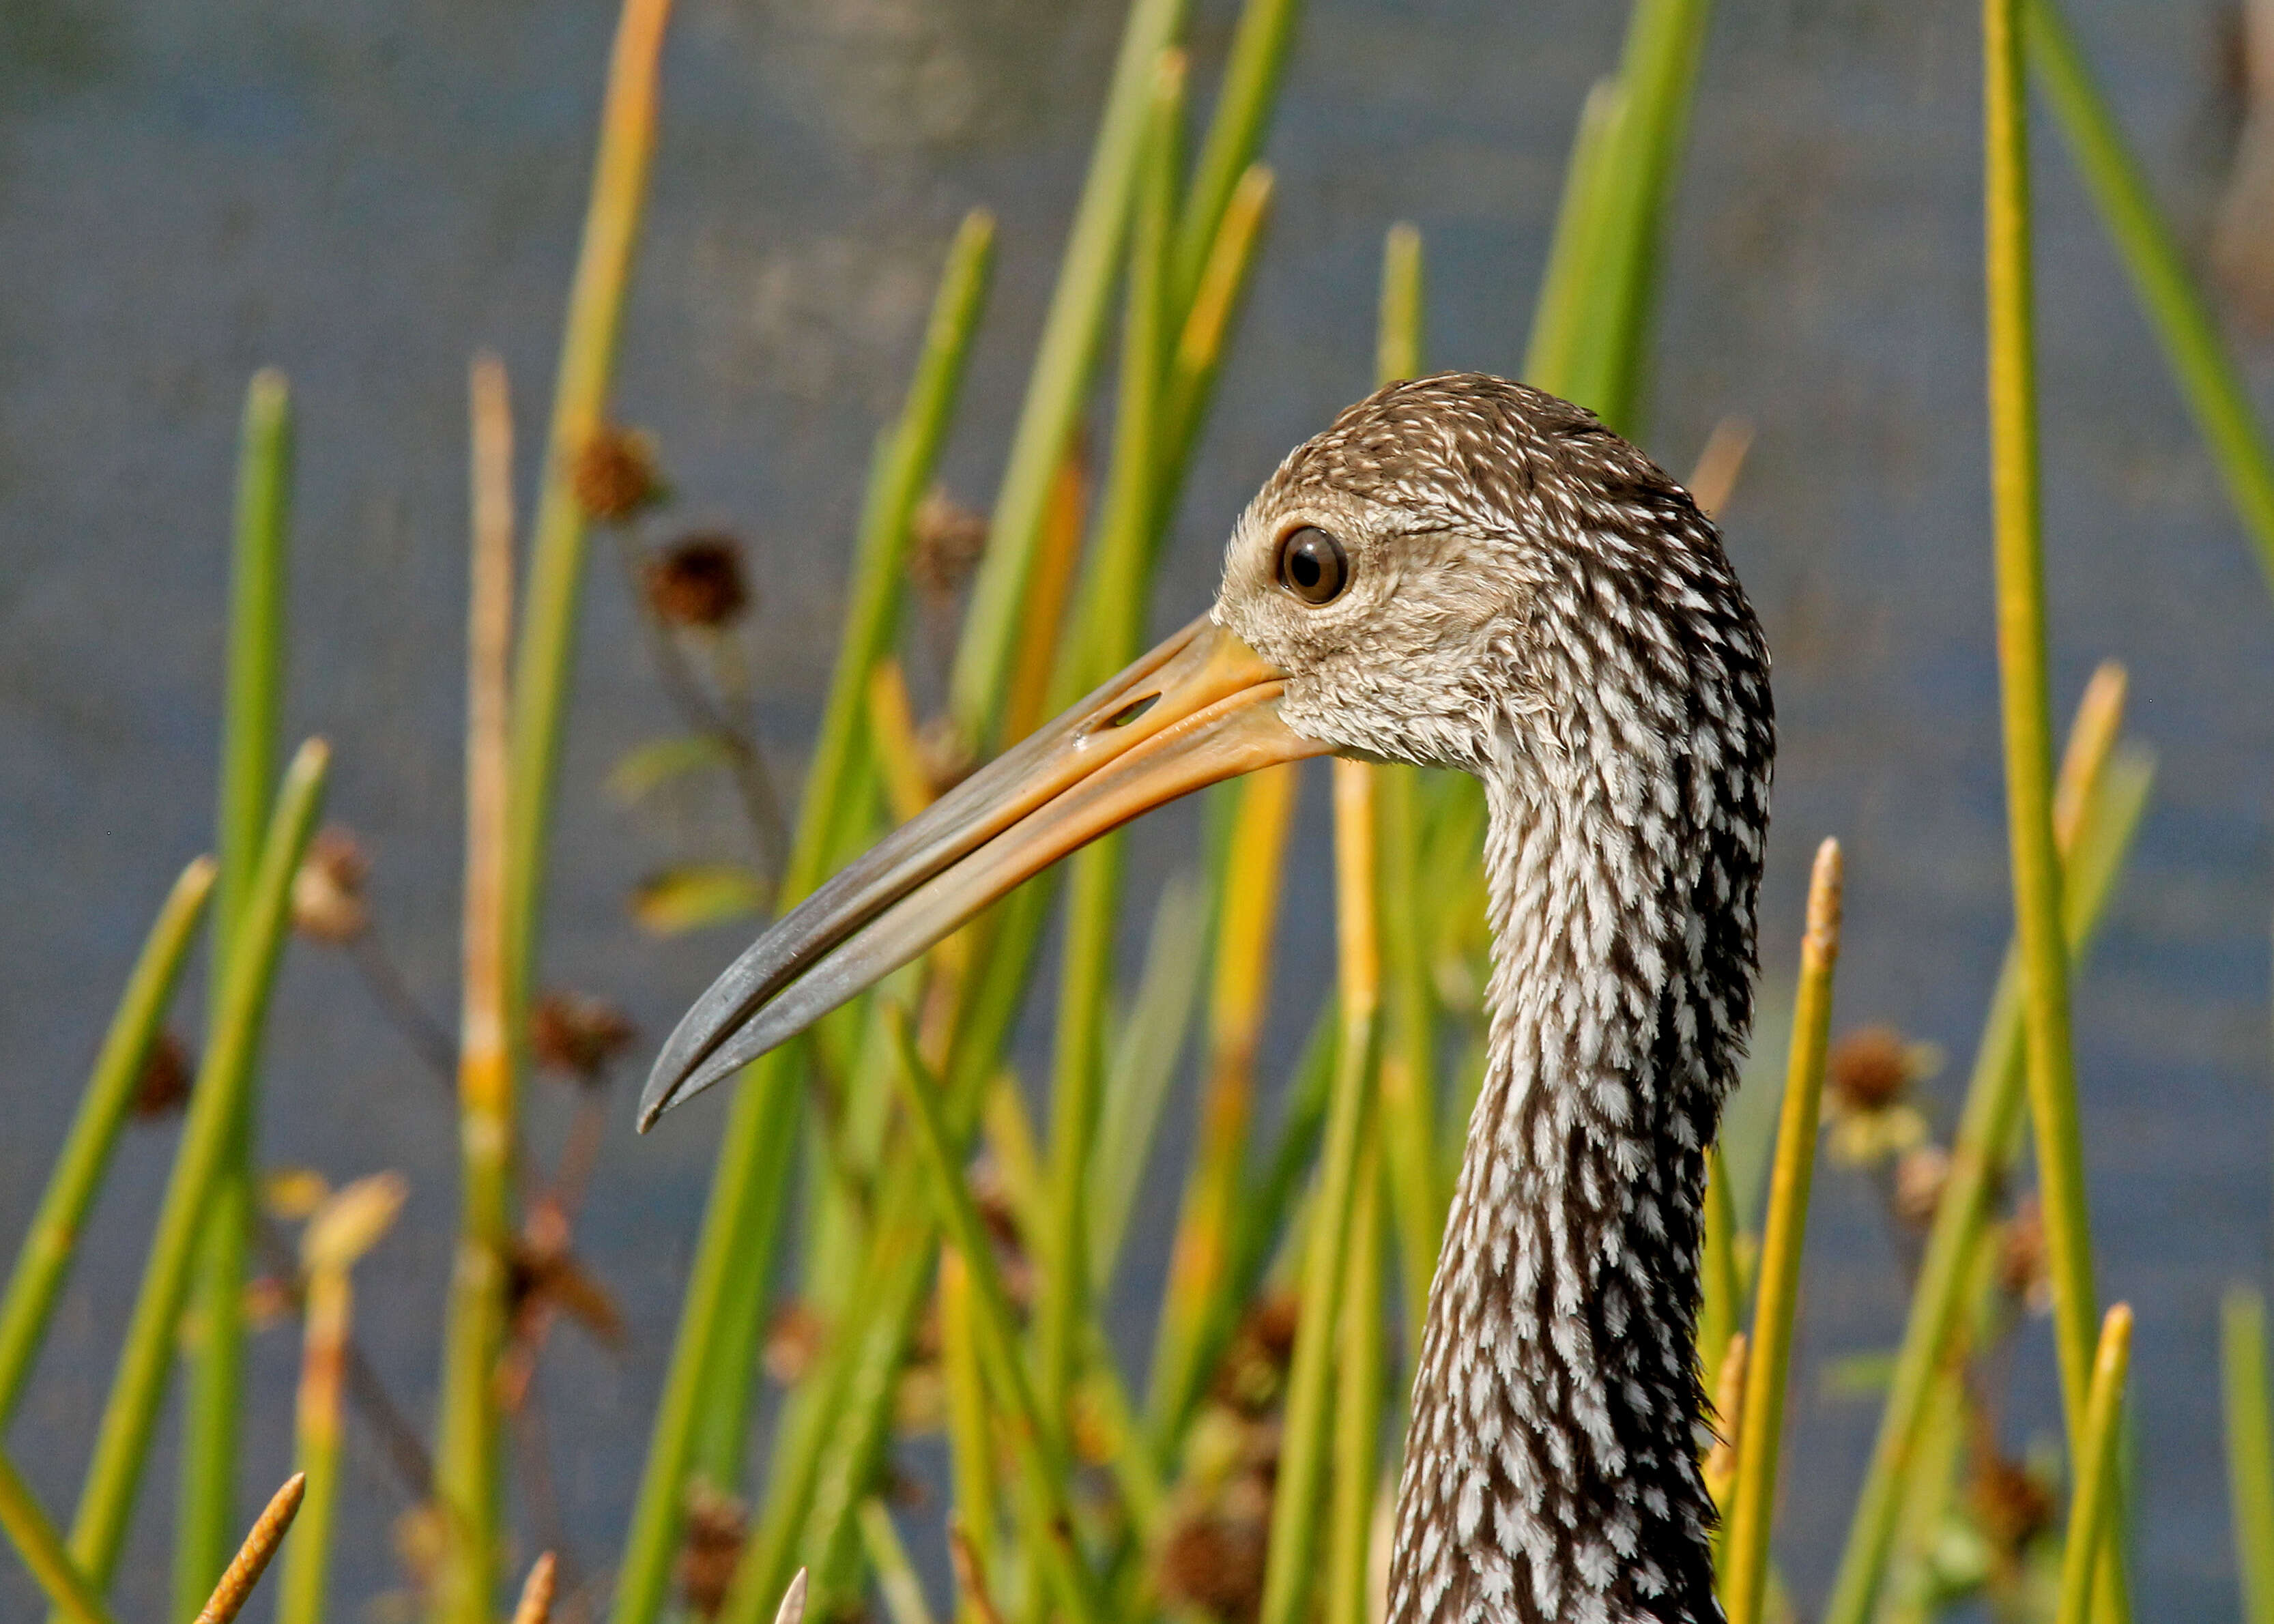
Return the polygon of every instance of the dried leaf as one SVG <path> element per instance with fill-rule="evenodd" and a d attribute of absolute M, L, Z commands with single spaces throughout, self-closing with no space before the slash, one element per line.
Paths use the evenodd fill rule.
<path fill-rule="evenodd" d="M 689 773 L 727 765 L 727 754 L 715 735 L 666 736 L 637 746 L 618 759 L 606 780 L 606 792 L 622 805 L 634 805 L 671 780 Z"/>
<path fill-rule="evenodd" d="M 301 1244 L 303 1264 L 312 1272 L 346 1269 L 387 1234 L 408 1194 L 407 1182 L 400 1174 L 389 1170 L 355 1181 L 328 1200 L 310 1219 Z"/>
<path fill-rule="evenodd" d="M 763 879 L 745 868 L 729 864 L 694 865 L 666 870 L 644 880 L 634 891 L 629 906 L 640 927 L 659 936 L 667 936 L 719 924 L 761 917 L 769 893 Z"/>

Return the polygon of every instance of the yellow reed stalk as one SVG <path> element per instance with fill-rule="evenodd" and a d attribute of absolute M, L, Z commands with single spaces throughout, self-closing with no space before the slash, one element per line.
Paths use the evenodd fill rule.
<path fill-rule="evenodd" d="M 1435 1143 L 1434 1005 L 1423 944 L 1420 782 L 1417 769 L 1391 764 L 1375 769 L 1379 908 L 1385 981 L 1385 1018 L 1379 1084 L 1384 1166 L 1392 1217 L 1399 1238 L 1408 1342 L 1419 1348 L 1449 1192 L 1438 1173 Z M 1417 228 L 1403 222 L 1390 228 L 1385 237 L 1377 322 L 1377 384 L 1419 377 L 1426 369 L 1423 244 Z"/>
<path fill-rule="evenodd" d="M 2073 1462 L 2082 1458 L 2095 1336 L 2096 1297 L 2071 1036 L 2069 967 L 2052 812 L 2051 722 L 2036 398 L 2027 110 L 2020 0 L 1984 0 L 1985 286 L 1988 312 L 1988 382 L 1998 639 L 2014 908 L 2025 987 L 2026 1068 L 2048 1252 L 2066 1428 Z M 2106 1624 L 2123 1624 L 2130 1611 L 2120 1541 L 2105 1545 L 2094 1615 Z"/>
<path fill-rule="evenodd" d="M 2119 1303 L 2109 1308 L 2102 1322 L 2087 1409 L 2086 1447 L 2078 1461 L 2062 1563 L 2056 1624 L 2087 1624 L 2101 1546 L 2112 1536 L 2111 1515 L 2115 1500 L 2122 1401 L 2127 1373 L 2133 1314 L 2127 1304 Z"/>
<path fill-rule="evenodd" d="M 1001 1614 L 994 1602 L 987 1583 L 985 1568 L 969 1538 L 961 1527 L 952 1522 L 949 1531 L 950 1552 L 961 1606 L 975 1624 L 1005 1624 Z"/>
<path fill-rule="evenodd" d="M 2232 1521 L 2245 1624 L 2274 1624 L 2274 1404 L 2270 1404 L 2264 1300 L 2255 1290 L 2241 1285 L 2229 1288 L 2222 1305 L 2222 1357 L 2225 1420 Z"/>
<path fill-rule="evenodd" d="M 997 1495 L 992 1420 L 987 1399 L 970 1298 L 972 1287 L 961 1252 L 949 1246 L 940 1252 L 937 1285 L 942 1366 L 946 1393 L 947 1427 L 953 1470 L 954 1511 L 959 1537 L 990 1554 L 997 1543 Z M 959 1605 L 959 1616 L 968 1624 L 978 1624 L 979 1612 L 968 1590 Z"/>
<path fill-rule="evenodd" d="M 888 1020 L 900 1053 L 896 1076 L 928 1173 L 943 1241 L 961 1252 L 971 1285 L 972 1317 L 983 1365 L 1004 1414 L 1019 1474 L 1020 1500 L 1029 1538 L 1059 1605 L 1075 1624 L 1098 1624 L 1104 1615 L 1094 1579 L 1075 1544 L 1066 1471 L 1068 1457 L 1058 1417 L 1042 1410 L 1016 1341 L 1015 1321 L 983 1222 L 968 1187 L 937 1097 L 938 1086 L 924 1064 L 904 1011 L 889 1009 Z"/>
<path fill-rule="evenodd" d="M 305 1485 L 305 1475 L 295 1473 L 274 1494 L 222 1576 L 207 1605 L 198 1614 L 194 1624 L 233 1624 L 292 1525 L 301 1506 Z"/>
<path fill-rule="evenodd" d="M 549 1551 L 540 1554 L 528 1574 L 512 1618 L 512 1624 L 549 1624 L 557 1584 L 557 1563 L 555 1554 Z"/>
<path fill-rule="evenodd" d="M 1721 1582 L 1722 1598 L 1729 1624 L 1759 1624 L 1768 1564 L 1769 1526 L 1773 1515 L 1781 1422 L 1827 1045 L 1834 971 L 1839 949 L 1843 865 L 1837 840 L 1826 839 L 1819 846 L 1812 869 L 1800 975 L 1751 1333 Z"/>
<path fill-rule="evenodd" d="M 71 1624 L 112 1624 L 112 1616 L 102 1597 L 80 1570 L 34 1492 L 6 1455 L 0 1449 L 0 1526 L 56 1610 L 56 1616 Z"/>
<path fill-rule="evenodd" d="M 1337 1354 L 1334 1437 L 1325 1624 L 1367 1624 L 1368 1563 L 1377 1485 L 1384 1381 L 1384 1161 L 1378 1135 L 1363 1143 L 1357 1174 Z"/>
<path fill-rule="evenodd" d="M 1296 765 L 1267 768 L 1227 787 L 1233 802 L 1217 929 L 1198 1144 L 1171 1249 L 1168 1279 L 1152 1366 L 1149 1407 L 1163 1443 L 1177 1437 L 1203 1379 L 1201 1355 L 1203 1334 L 1229 1267 L 1254 1100 L 1255 1060 L 1268 999 L 1285 853 L 1300 778 Z"/>
<path fill-rule="evenodd" d="M 1701 1293 L 1697 1342 L 1701 1381 L 1707 1392 L 1718 1395 L 1721 1390 L 1721 1360 L 1736 1335 L 1743 1304 L 1736 1259 L 1736 1222 L 1726 1163 L 1718 1139 L 1708 1147 L 1704 1226 L 1701 1247 Z"/>
<path fill-rule="evenodd" d="M 1345 1272 L 1356 1179 L 1373 1105 L 1374 1060 L 1381 976 L 1376 913 L 1375 840 L 1371 771 L 1365 763 L 1333 761 L 1339 991 L 1342 1034 L 1326 1135 L 1302 1267 L 1301 1312 L 1286 1390 L 1283 1448 L 1275 1490 L 1261 1619 L 1263 1624 L 1291 1624 L 1303 1616 L 1314 1572 L 1320 1517 L 1316 1515 L 1331 1427 L 1329 1365 Z"/>
<path fill-rule="evenodd" d="M 1743 1421 L 1748 1343 L 1745 1335 L 1740 1331 L 1727 1337 L 1712 1391 L 1716 1419 L 1716 1437 L 1701 1470 L 1705 1485 L 1726 1520 L 1715 1533 L 1717 1566 L 1727 1531 L 1726 1521 L 1736 1476 L 1736 1440 Z"/>
<path fill-rule="evenodd" d="M 1053 474 L 1045 509 L 1040 545 L 1022 617 L 1023 623 L 1005 707 L 1004 741 L 1005 748 L 1028 733 L 1044 718 L 1066 605 L 1072 596 L 1088 514 L 1090 492 L 1087 447 L 1079 434 Z"/>
<path fill-rule="evenodd" d="M 341 1401 L 352 1316 L 351 1267 L 389 1229 L 408 1192 L 401 1176 L 384 1172 L 357 1181 L 330 1198 L 310 1219 L 302 1238 L 301 1260 L 305 1281 L 303 1365 L 297 1400 L 297 1451 L 305 1484 L 301 1533 L 283 1573 L 277 1616 L 280 1624 L 320 1624 L 324 1613 L 333 1513 L 338 1493 L 341 1447 Z"/>
<path fill-rule="evenodd" d="M 215 887 L 217 865 L 210 856 L 193 859 L 175 882 L 133 967 L 34 1214 L 0 1300 L 0 1432 L 12 1416 L 40 1350 L 51 1315 L 120 1133 L 132 1107 L 146 1061 L 156 1041 L 200 920 Z"/>
<path fill-rule="evenodd" d="M 879 1497 L 872 1495 L 862 1500 L 857 1514 L 861 1536 L 891 1624 L 935 1624 L 915 1568 L 886 1507 Z"/>
<path fill-rule="evenodd" d="M 887 802 L 894 822 L 905 823 L 922 812 L 933 798 L 902 668 L 897 658 L 888 657 L 879 661 L 870 675 L 867 695 L 869 721 L 876 756 L 883 775 Z"/>
<path fill-rule="evenodd" d="M 1740 417 L 1724 417 L 1716 422 L 1688 480 L 1688 488 L 1697 507 L 1708 516 L 1718 519 L 1733 494 L 1756 435 L 1751 421 Z"/>
<path fill-rule="evenodd" d="M 493 1376 L 506 1335 L 506 1294 L 511 1246 L 516 1081 L 512 1059 L 508 922 L 511 714 L 508 689 L 513 613 L 512 419 L 508 382 L 501 362 L 478 357 L 471 370 L 472 508 L 467 680 L 466 801 L 459 1092 L 462 1209 L 446 1332 L 444 1379 L 436 1459 L 436 1489 L 447 1536 L 446 1560 L 435 1590 L 436 1618 L 456 1624 L 485 1624 L 490 1614 L 502 1549 L 501 1422 Z"/>

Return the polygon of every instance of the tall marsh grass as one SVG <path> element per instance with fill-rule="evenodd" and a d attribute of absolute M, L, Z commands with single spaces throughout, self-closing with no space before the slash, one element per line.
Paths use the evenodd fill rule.
<path fill-rule="evenodd" d="M 1482 801 L 1473 784 L 1401 768 L 1333 764 L 1338 970 L 1299 1057 L 1261 1053 L 1300 778 L 1291 767 L 1211 791 L 1195 868 L 1154 899 L 1130 884 L 1117 838 L 1036 880 L 809 1034 L 751 1064 L 727 1114 L 662 1390 L 619 1551 L 583 1564 L 549 1554 L 512 1616 L 764 1623 L 787 1594 L 827 1618 L 881 1607 L 895 1624 L 1366 1624 L 1382 1607 L 1380 1572 L 1406 1381 L 1481 1058 Z M 599 124 L 590 202 L 524 557 L 516 560 L 509 391 L 501 366 L 473 371 L 463 1006 L 455 1046 L 461 1221 L 450 1280 L 439 1282 L 441 1380 L 430 1454 L 359 1362 L 354 1343 L 352 1264 L 386 1228 L 400 1186 L 304 1193 L 292 1299 L 306 1341 L 297 1428 L 300 1471 L 226 1574 L 244 1424 L 241 1304 L 247 1258 L 290 1205 L 264 1195 L 257 1161 L 261 1044 L 276 963 L 309 878 L 329 755 L 305 743 L 280 772 L 290 398 L 281 378 L 253 381 L 245 425 L 215 855 L 189 864 L 128 981 L 0 1306 L 0 1422 L 13 1414 L 195 936 L 208 915 L 212 989 L 200 1068 L 78 1504 L 63 1532 L 0 1450 L 0 1526 L 66 1620 L 110 1617 L 104 1599 L 136 1517 L 164 1515 L 145 1480 L 151 1439 L 178 1365 L 185 1408 L 174 1613 L 232 1617 L 297 1510 L 279 1616 L 303 1624 L 360 1615 L 328 1583 L 343 1413 L 392 1425 L 394 1459 L 427 1505 L 420 1605 L 437 1624 L 500 1618 L 525 1545 L 508 1514 L 536 1314 L 606 1312 L 558 1237 L 594 1159 L 639 1154 L 595 1107 L 562 1165 L 534 1169 L 524 1152 L 520 1091 L 534 1051 L 621 1036 L 535 994 L 575 632 L 597 527 L 621 545 L 689 737 L 659 741 L 627 774 L 750 771 L 757 867 L 692 870 L 650 898 L 660 920 L 776 909 L 1138 650 L 1164 543 L 1268 227 L 1273 177 L 1259 158 L 1299 9 L 1246 0 L 1212 109 L 1189 108 L 1180 0 L 1133 0 L 1004 471 L 964 596 L 943 718 L 920 724 L 901 663 L 913 658 L 912 574 L 945 545 L 931 492 L 967 372 L 983 341 L 996 228 L 975 210 L 946 246 L 929 326 L 893 420 L 881 427 L 849 550 L 840 654 L 785 833 L 755 736 L 741 730 L 733 557 L 651 546 L 640 512 L 656 498 L 652 449 L 611 422 L 610 385 L 661 98 L 667 0 L 625 0 Z M 1907 1324 L 1826 1616 L 1835 1624 L 1924 1619 L 1987 1595 L 2005 1613 L 2121 1624 L 2131 1603 L 2118 1465 L 2131 1318 L 2096 1297 L 2067 990 L 2141 817 L 2153 767 L 2124 733 L 2119 671 L 2097 677 L 2056 771 L 2038 543 L 2024 68 L 2032 64 L 2232 493 L 2242 526 L 2274 572 L 2274 455 L 2055 0 L 1984 0 L 1992 507 L 1984 589 L 1995 594 L 2017 937 L 1994 988 L 1961 1121 L 1916 1220 L 1924 1235 Z M 1903 1133 L 1900 1079 L 1874 1096 L 1831 1041 L 1841 854 L 1822 846 L 1811 887 L 1781 1110 L 1741 1121 L 1713 1161 L 1700 1372 L 1728 1434 L 1710 1462 L 1729 1618 L 1793 1617 L 1771 1542 L 1796 1284 L 1818 1147 L 1886 1167 Z M 1636 0 L 1615 72 L 1593 86 L 1577 131 L 1527 351 L 1528 380 L 1646 430 L 1653 314 L 1699 61 L 1706 0 Z M 2035 1168 L 2069 1447 L 2070 1511 L 2017 1544 L 1978 1492 L 1969 1375 L 2011 1333 L 1993 1256 L 2031 1222 L 2006 1187 L 2027 1151 Z M 1104 1306 L 1181 1056 L 1196 1055 L 1197 1130 L 1148 1362 L 1109 1335 Z M 2262 1307 L 2230 1299 L 2224 1349 L 2237 1546 L 2255 1624 L 2274 1620 L 2274 1442 Z M 898 1441 L 944 1432 L 953 1594 L 934 1594 L 909 1560 Z M 1377 370 L 1385 380 L 1425 369 L 1425 250 L 1419 232 L 1391 224 L 1385 237 Z M 1045 951 L 1058 952 L 1050 1045 L 1039 1075 L 1022 1076 L 1008 1041 Z M 764 1345 L 789 1386 L 764 1445 L 753 1450 Z M 2004 1562 L 1954 1573 L 1943 1554 L 1954 1525 Z M 1141 975 L 1122 977 L 1115 944 L 1150 931 Z M 1723 443 L 1710 481 L 1726 492 L 1743 437 Z M 1257 1101 L 1286 1076 L 1286 1109 L 1267 1124 Z"/>

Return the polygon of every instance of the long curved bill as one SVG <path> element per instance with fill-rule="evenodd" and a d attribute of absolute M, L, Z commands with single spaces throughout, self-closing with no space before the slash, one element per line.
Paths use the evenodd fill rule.
<path fill-rule="evenodd" d="M 1205 618 L 1171 637 L 1044 728 L 1005 753 L 844 869 L 773 925 L 696 1002 L 664 1045 L 640 1101 L 639 1127 L 786 1041 L 929 948 L 1015 886 L 1086 843 L 1153 808 L 1206 786 L 1269 765 L 1327 753 L 1331 746 L 1295 734 L 1277 714 L 1286 674 Z"/>

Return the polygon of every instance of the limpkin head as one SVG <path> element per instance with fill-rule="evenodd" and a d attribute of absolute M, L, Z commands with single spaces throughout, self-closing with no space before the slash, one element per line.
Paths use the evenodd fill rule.
<path fill-rule="evenodd" d="M 1680 751 L 1743 721 L 1748 664 L 1718 658 L 1719 645 L 1758 637 L 1712 533 L 1682 490 L 1587 412 L 1534 389 L 1480 374 L 1454 373 L 1391 385 L 1348 410 L 1284 461 L 1237 522 L 1214 609 L 981 771 L 783 916 L 697 1002 L 664 1047 L 642 1100 L 641 1125 L 790 1036 L 930 945 L 1007 890 L 1096 835 L 1190 790 L 1272 763 L 1333 753 L 1546 778 L 1605 771 L 1607 807 L 1647 793 L 1644 772 L 1621 767 L 1615 735 L 1630 726 Z"/>

